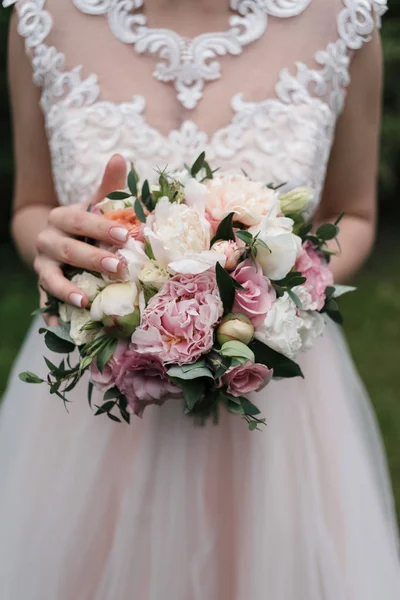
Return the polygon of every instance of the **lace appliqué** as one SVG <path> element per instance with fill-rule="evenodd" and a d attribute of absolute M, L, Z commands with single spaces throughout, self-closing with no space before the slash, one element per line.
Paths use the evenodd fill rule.
<path fill-rule="evenodd" d="M 243 47 L 260 38 L 267 28 L 268 14 L 279 17 L 289 17 L 299 14 L 310 4 L 311 0 L 231 0 L 231 8 L 239 14 L 230 17 L 230 29 L 225 32 L 212 33 L 200 35 L 192 39 L 185 38 L 171 30 L 150 28 L 146 26 L 146 17 L 142 14 L 132 14 L 143 5 L 143 0 L 72 0 L 75 6 L 87 14 L 107 15 L 110 27 L 115 36 L 124 43 L 133 44 L 138 53 L 150 53 L 162 59 L 157 63 L 153 76 L 161 82 L 173 82 L 177 93 L 177 98 L 186 109 L 194 109 L 201 98 L 206 83 L 221 78 L 221 64 L 216 58 L 227 54 L 236 55 L 242 53 Z"/>

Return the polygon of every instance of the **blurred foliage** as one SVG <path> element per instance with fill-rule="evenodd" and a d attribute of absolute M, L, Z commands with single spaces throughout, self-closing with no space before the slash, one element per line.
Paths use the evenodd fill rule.
<path fill-rule="evenodd" d="M 392 0 L 389 12 L 385 15 L 382 35 L 385 58 L 385 86 L 380 187 L 380 201 L 381 219 L 390 223 L 395 215 L 400 216 L 400 204 L 396 198 L 400 189 L 400 80 L 398 76 L 400 69 L 400 0 Z M 11 143 L 10 119 L 7 89 L 6 61 L 7 51 L 7 30 L 10 11 L 6 10 L 0 10 L 0 160 L 0 184 L 1 196 L 7 203 L 7 218 L 3 218 L 0 223 L 0 242 L 6 240 L 8 236 L 8 217 L 10 213 L 10 200 L 12 196 L 12 183 L 13 161 Z"/>

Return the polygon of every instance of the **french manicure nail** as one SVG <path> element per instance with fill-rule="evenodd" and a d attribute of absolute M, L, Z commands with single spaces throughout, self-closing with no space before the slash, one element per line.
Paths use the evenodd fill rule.
<path fill-rule="evenodd" d="M 117 258 L 106 257 L 101 260 L 101 264 L 103 268 L 107 271 L 111 273 L 116 273 L 118 269 L 119 263 L 120 262 Z"/>
<path fill-rule="evenodd" d="M 69 300 L 72 305 L 78 308 L 82 308 L 83 296 L 77 293 L 71 293 L 69 296 Z"/>
<path fill-rule="evenodd" d="M 114 239 L 119 242 L 124 242 L 127 240 L 128 236 L 129 233 L 127 229 L 123 227 L 112 227 L 109 232 L 110 236 Z"/>

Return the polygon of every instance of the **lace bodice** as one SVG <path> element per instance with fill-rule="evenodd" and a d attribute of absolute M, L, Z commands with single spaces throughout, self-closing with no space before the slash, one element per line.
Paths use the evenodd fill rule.
<path fill-rule="evenodd" d="M 34 83 L 42 88 L 41 105 L 44 112 L 55 182 L 60 202 L 66 204 L 86 199 L 98 185 L 106 163 L 113 153 L 119 152 L 145 176 L 154 179 L 156 166 L 176 169 L 192 161 L 204 149 L 213 165 L 227 171 L 244 169 L 252 178 L 280 184 L 312 186 L 316 190 L 313 207 L 318 204 L 325 177 L 337 119 L 343 109 L 347 88 L 350 84 L 349 69 L 352 56 L 370 37 L 386 8 L 386 0 L 288 0 L 231 0 L 237 11 L 225 33 L 199 33 L 190 39 L 171 30 L 148 27 L 141 0 L 21 0 L 16 3 L 19 14 L 19 28 L 32 62 Z M 16 0 L 4 0 L 3 6 L 14 4 Z"/>

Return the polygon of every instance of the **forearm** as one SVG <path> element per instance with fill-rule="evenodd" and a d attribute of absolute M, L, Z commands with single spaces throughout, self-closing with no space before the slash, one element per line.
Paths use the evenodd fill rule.
<path fill-rule="evenodd" d="M 338 237 L 341 249 L 339 252 L 337 246 L 334 241 L 329 244 L 331 249 L 338 251 L 337 256 L 333 256 L 330 265 L 332 269 L 335 283 L 342 284 L 348 282 L 357 272 L 362 266 L 368 257 L 372 249 L 375 237 L 375 227 L 372 221 L 357 216 L 349 215 L 345 215 L 339 223 L 340 233 Z M 329 219 L 332 223 L 336 218 Z"/>
<path fill-rule="evenodd" d="M 49 213 L 54 206 L 39 204 L 37 205 L 28 205 L 17 210 L 14 215 L 12 221 L 12 234 L 19 253 L 23 260 L 31 267 L 36 255 L 36 240 L 38 235 L 47 225 Z"/>

